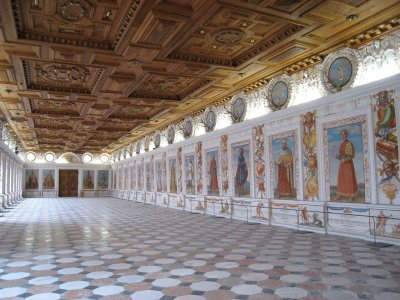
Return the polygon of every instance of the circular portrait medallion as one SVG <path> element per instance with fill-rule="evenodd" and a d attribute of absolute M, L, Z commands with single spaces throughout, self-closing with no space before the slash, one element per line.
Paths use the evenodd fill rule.
<path fill-rule="evenodd" d="M 193 123 L 191 119 L 187 119 L 184 121 L 183 130 L 183 134 L 185 139 L 186 139 L 191 137 L 193 132 Z"/>
<path fill-rule="evenodd" d="M 216 125 L 216 114 L 214 110 L 210 108 L 206 110 L 204 116 L 204 123 L 206 132 L 210 132 L 210 131 L 214 130 L 214 129 Z"/>
<path fill-rule="evenodd" d="M 269 108 L 273 111 L 279 110 L 288 106 L 290 102 L 292 94 L 292 82 L 290 77 L 286 75 L 282 75 L 282 76 L 272 79 L 269 84 L 267 88 L 267 93 L 266 98 L 267 96 L 268 104 Z"/>
<path fill-rule="evenodd" d="M 322 83 L 325 88 L 329 93 L 333 93 L 341 91 L 341 90 L 350 88 L 352 85 L 356 76 L 358 68 L 358 61 L 357 54 L 353 50 L 349 49 L 344 49 L 334 53 L 328 55 L 324 62 L 322 70 Z"/>
<path fill-rule="evenodd" d="M 246 111 L 246 104 L 245 100 L 241 97 L 238 97 L 233 100 L 231 105 L 231 109 L 230 113 L 231 113 L 232 122 L 235 123 L 243 121 Z"/>
<path fill-rule="evenodd" d="M 160 133 L 157 132 L 154 136 L 153 139 L 154 144 L 155 148 L 159 148 L 161 141 L 161 137 Z"/>
<path fill-rule="evenodd" d="M 167 131 L 167 138 L 168 144 L 172 144 L 174 141 L 175 135 L 175 131 L 173 127 L 171 126 L 170 126 Z"/>

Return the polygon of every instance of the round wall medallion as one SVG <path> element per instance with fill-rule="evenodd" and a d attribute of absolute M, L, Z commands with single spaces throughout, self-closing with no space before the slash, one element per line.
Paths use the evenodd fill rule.
<path fill-rule="evenodd" d="M 26 160 L 30 162 L 33 162 L 36 158 L 36 154 L 33 152 L 27 152 L 26 155 Z"/>
<path fill-rule="evenodd" d="M 85 163 L 90 163 L 93 159 L 93 155 L 90 153 L 86 153 L 82 155 L 82 161 Z"/>
<path fill-rule="evenodd" d="M 204 118 L 203 122 L 205 127 L 206 132 L 210 132 L 210 131 L 214 130 L 214 129 L 216 125 L 216 115 L 215 111 L 211 108 L 208 108 L 205 112 L 203 118 Z"/>
<path fill-rule="evenodd" d="M 174 141 L 175 135 L 175 131 L 173 127 L 171 126 L 170 126 L 167 131 L 167 138 L 168 144 L 172 144 Z"/>
<path fill-rule="evenodd" d="M 237 123 L 243 121 L 243 119 L 244 119 L 247 107 L 245 100 L 241 97 L 238 97 L 234 99 L 231 104 L 231 108 L 230 112 L 231 118 L 233 123 Z"/>
<path fill-rule="evenodd" d="M 108 163 L 110 159 L 110 156 L 108 154 L 104 153 L 100 155 L 100 161 L 105 164 L 106 163 Z"/>
<path fill-rule="evenodd" d="M 137 142 L 136 147 L 136 154 L 140 154 L 141 143 L 139 142 Z"/>
<path fill-rule="evenodd" d="M 322 73 L 321 80 L 322 78 L 322 83 L 325 88 L 329 93 L 333 93 L 341 91 L 341 90 L 350 88 L 352 86 L 358 70 L 358 58 L 356 52 L 350 49 L 344 49 L 328 55 L 323 64 Z"/>
<path fill-rule="evenodd" d="M 160 133 L 157 132 L 154 136 L 153 139 L 153 143 L 154 141 L 155 148 L 159 148 L 160 146 L 161 141 L 161 137 Z"/>
<path fill-rule="evenodd" d="M 267 94 L 266 96 L 268 101 L 268 105 L 273 112 L 280 109 L 285 108 L 289 105 L 292 95 L 292 85 L 291 78 L 286 75 L 282 75 L 282 76 L 272 79 L 268 85 L 267 90 Z"/>
<path fill-rule="evenodd" d="M 47 152 L 45 155 L 45 160 L 48 162 L 53 162 L 55 158 L 55 154 L 52 152 Z"/>
<path fill-rule="evenodd" d="M 185 139 L 190 138 L 192 136 L 193 132 L 193 123 L 191 118 L 184 120 L 183 129 L 183 134 Z"/>
<path fill-rule="evenodd" d="M 215 42 L 226 45 L 230 45 L 238 43 L 243 37 L 244 35 L 242 31 L 235 29 L 225 29 L 223 30 L 218 32 L 214 34 L 214 38 Z"/>
<path fill-rule="evenodd" d="M 86 1 L 82 0 L 62 0 L 58 2 L 57 8 L 57 12 L 65 19 L 69 21 L 77 21 L 81 20 L 88 15 L 90 7 L 90 6 Z"/>
<path fill-rule="evenodd" d="M 146 135 L 144 142 L 144 149 L 146 152 L 149 151 L 150 143 L 150 138 L 147 136 Z"/>

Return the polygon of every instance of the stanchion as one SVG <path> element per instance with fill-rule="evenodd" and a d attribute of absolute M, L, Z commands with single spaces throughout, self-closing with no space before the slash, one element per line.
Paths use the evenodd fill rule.
<path fill-rule="evenodd" d="M 370 217 L 372 218 L 374 226 L 373 227 L 373 232 L 374 242 L 370 242 L 366 244 L 369 246 L 380 248 L 384 248 L 387 247 L 392 246 L 392 244 L 380 242 L 377 242 L 376 237 L 376 223 L 375 218 L 374 216 Z"/>
<path fill-rule="evenodd" d="M 191 209 L 190 213 L 193 214 L 201 214 L 199 212 L 195 211 L 194 212 L 192 207 L 193 205 L 193 199 L 189 198 L 190 203 L 191 207 Z"/>
<path fill-rule="evenodd" d="M 293 232 L 295 232 L 297 234 L 308 234 L 313 232 L 310 231 L 300 230 L 299 225 L 299 221 L 300 209 L 298 209 L 296 210 L 297 216 L 297 230 Z"/>

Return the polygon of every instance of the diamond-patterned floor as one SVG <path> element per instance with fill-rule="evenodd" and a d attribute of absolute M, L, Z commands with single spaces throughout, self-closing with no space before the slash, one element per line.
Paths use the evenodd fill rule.
<path fill-rule="evenodd" d="M 0 299 L 133 299 L 137 300 L 168 299 L 219 299 L 380 299 L 400 299 L 400 247 L 394 246 L 380 249 L 367 246 L 366 241 L 342 237 L 313 234 L 296 234 L 290 229 L 260 225 L 247 225 L 240 221 L 215 218 L 155 206 L 109 198 L 57 198 L 53 199 L 27 199 L 0 218 Z"/>

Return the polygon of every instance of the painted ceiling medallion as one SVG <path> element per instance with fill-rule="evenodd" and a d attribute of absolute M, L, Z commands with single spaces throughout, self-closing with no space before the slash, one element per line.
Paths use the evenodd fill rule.
<path fill-rule="evenodd" d="M 50 65 L 42 65 L 36 67 L 37 76 L 42 79 L 49 82 L 59 85 L 80 84 L 86 82 L 90 73 L 87 69 L 77 66 L 70 66 L 63 64 L 58 65 L 52 64 Z"/>
<path fill-rule="evenodd" d="M 358 69 L 359 59 L 357 54 L 354 50 L 350 49 L 343 49 L 331 54 L 327 56 L 323 63 L 321 79 L 322 83 L 326 90 L 330 93 L 335 93 L 348 88 L 352 87 L 355 78 L 357 74 Z"/>
<path fill-rule="evenodd" d="M 282 76 L 272 79 L 268 85 L 267 90 L 266 97 L 268 101 L 269 108 L 273 111 L 279 110 L 287 107 L 289 104 L 292 97 L 292 81 L 290 77 L 291 76 L 283 75 Z"/>
<path fill-rule="evenodd" d="M 230 45 L 238 43 L 243 37 L 243 32 L 237 29 L 224 29 L 214 34 L 214 38 L 215 42 L 220 43 L 218 44 Z"/>
<path fill-rule="evenodd" d="M 90 6 L 86 1 L 82 0 L 59 0 L 57 6 L 57 12 L 65 19 L 69 21 L 78 21 L 83 19 L 83 18 L 88 16 L 90 8 Z"/>

